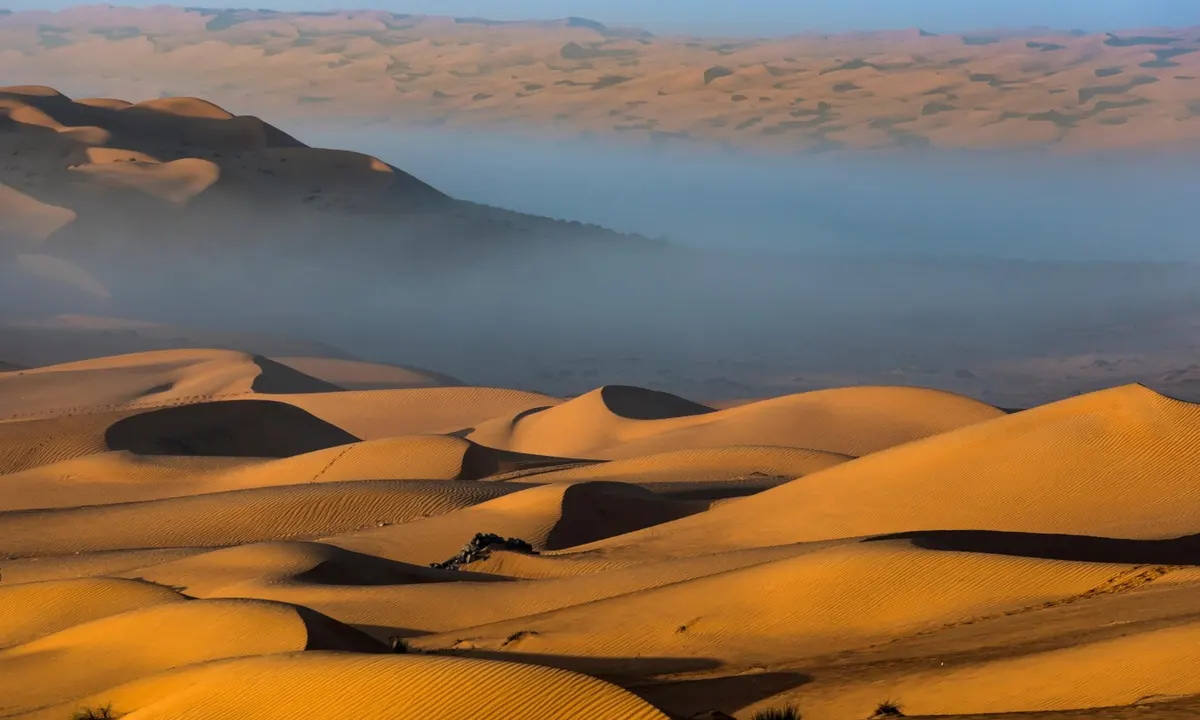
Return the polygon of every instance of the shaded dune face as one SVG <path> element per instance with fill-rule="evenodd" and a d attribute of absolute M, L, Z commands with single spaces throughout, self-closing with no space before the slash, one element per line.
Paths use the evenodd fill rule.
<path fill-rule="evenodd" d="M 707 407 L 664 392 L 654 391 L 628 386 L 610 385 L 600 389 L 600 399 L 604 406 L 615 416 L 631 420 L 654 420 L 698 415 L 713 412 L 712 408 Z"/>
<path fill-rule="evenodd" d="M 117 421 L 105 431 L 105 443 L 110 450 L 124 450 L 144 455 L 172 455 L 282 458 L 355 442 L 359 439 L 291 405 L 261 400 L 206 403 L 148 411 Z"/>

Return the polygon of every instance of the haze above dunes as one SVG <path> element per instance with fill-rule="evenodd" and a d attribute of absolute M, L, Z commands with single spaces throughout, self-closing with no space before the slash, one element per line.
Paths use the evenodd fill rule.
<path fill-rule="evenodd" d="M 1025 712 L 1029 718 L 1173 718 L 1195 713 L 1198 596 L 1195 451 L 1200 439 L 1200 409 L 1137 386 L 1119 387 L 1012 414 L 962 396 L 919 388 L 861 387 L 802 393 L 719 411 L 674 395 L 628 386 L 605 386 L 571 400 L 495 388 L 431 385 L 348 391 L 276 362 L 233 351 L 175 349 L 0 373 L 0 661 L 3 717 L 60 720 L 83 706 L 141 718 L 341 717 L 552 720 L 710 718 L 714 709 L 745 719 L 758 710 L 792 704 L 812 720 L 865 717 L 889 697 L 911 716 Z M 529 549 L 484 543 L 446 568 L 436 568 L 479 532 L 523 539 Z M 342 379 L 377 379 L 377 369 L 339 366 Z"/>
<path fill-rule="evenodd" d="M 566 134 L 589 133 L 658 140 L 685 139 L 782 151 L 912 147 L 965 148 L 1053 147 L 1066 152 L 1191 144 L 1200 138 L 1200 29 L 1138 29 L 1112 34 L 1037 29 L 934 36 L 919 29 L 762 39 L 658 37 L 637 29 L 608 27 L 588 20 L 510 22 L 359 11 L 319 13 L 90 6 L 56 12 L 26 11 L 0 16 L 0 68 L 10 82 L 53 83 L 66 90 L 121 97 L 192 95 L 290 120 L 304 118 L 397 126 L 412 123 L 491 128 L 554 128 Z"/>

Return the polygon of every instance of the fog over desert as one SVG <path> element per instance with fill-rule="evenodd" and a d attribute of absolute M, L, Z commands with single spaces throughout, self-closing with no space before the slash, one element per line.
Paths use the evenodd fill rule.
<path fill-rule="evenodd" d="M 1177 720 L 1200 713 L 1200 259 L 1194 212 L 1200 118 L 1200 27 L 864 29 L 753 36 L 660 31 L 576 16 L 514 18 L 516 0 L 488 18 L 387 11 L 23 5 L 0 16 L 0 720 L 352 719 L 356 720 L 881 720 L 894 717 Z M 770 21 L 760 2 L 746 22 Z"/>

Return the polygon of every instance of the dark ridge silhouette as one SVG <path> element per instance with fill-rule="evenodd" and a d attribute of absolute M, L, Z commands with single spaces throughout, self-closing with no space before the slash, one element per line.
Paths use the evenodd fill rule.
<path fill-rule="evenodd" d="M 282 458 L 360 441 L 357 437 L 294 406 L 279 402 L 258 400 L 208 402 L 160 409 L 137 414 L 115 422 L 104 434 L 109 450 L 123 450 L 142 455 L 175 455 Z"/>
<path fill-rule="evenodd" d="M 1136 564 L 1200 565 L 1200 535 L 1192 535 L 1169 539 L 1153 540 L 1121 539 L 1079 535 L 1030 533 L 984 530 L 935 530 L 898 533 L 869 538 L 863 542 L 874 542 L 900 539 L 909 540 L 916 547 L 930 550 L 979 553 L 1078 562 Z"/>

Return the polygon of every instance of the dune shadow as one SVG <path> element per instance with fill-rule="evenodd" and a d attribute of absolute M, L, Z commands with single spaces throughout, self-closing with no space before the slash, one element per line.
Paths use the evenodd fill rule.
<path fill-rule="evenodd" d="M 667 681 L 625 688 L 672 716 L 687 717 L 709 710 L 717 710 L 731 714 L 745 707 L 812 682 L 813 678 L 809 674 L 794 672 L 764 672 L 760 673 Z"/>
<path fill-rule="evenodd" d="M 109 450 L 130 452 L 142 455 L 176 455 L 283 458 L 356 442 L 359 438 L 294 406 L 279 402 L 259 400 L 236 400 L 199 403 L 153 410 L 126 417 L 112 424 L 105 432 L 105 441 Z"/>
<path fill-rule="evenodd" d="M 980 553 L 1079 562 L 1139 564 L 1200 565 L 1200 535 L 1190 535 L 1172 539 L 1154 540 L 1121 539 L 1078 535 L 1032 533 L 982 530 L 938 530 L 906 532 L 872 537 L 862 542 L 870 542 L 903 539 L 922 549 L 945 551 Z"/>
<path fill-rule="evenodd" d="M 708 506 L 705 501 L 683 501 L 662 496 L 635 485 L 614 482 L 594 481 L 568 486 L 563 493 L 560 519 L 548 533 L 545 546 L 549 550 L 559 550 L 629 533 L 689 516 L 706 510 Z"/>
<path fill-rule="evenodd" d="M 464 454 L 459 480 L 474 480 L 521 471 L 551 470 L 566 467 L 597 464 L 601 461 L 543 456 L 491 448 L 471 442 Z"/>
<path fill-rule="evenodd" d="M 253 359 L 260 369 L 260 374 L 252 380 L 251 388 L 255 393 L 274 394 L 305 394 L 343 391 L 344 389 L 332 383 L 313 377 L 287 366 L 256 354 Z"/>
<path fill-rule="evenodd" d="M 601 399 L 610 412 L 619 417 L 632 420 L 654 420 L 693 416 L 715 412 L 713 408 L 665 392 L 632 386 L 608 385 L 600 388 Z"/>
<path fill-rule="evenodd" d="M 713 670 L 722 666 L 718 660 L 707 658 L 638 657 L 589 657 L 511 652 L 475 649 L 436 651 L 428 654 L 522 663 L 568 670 L 598 677 L 620 685 L 623 680 L 628 681 L 668 674 Z"/>

